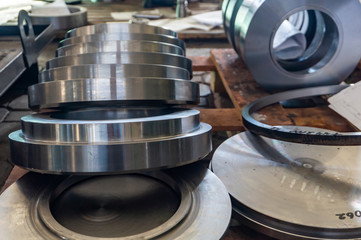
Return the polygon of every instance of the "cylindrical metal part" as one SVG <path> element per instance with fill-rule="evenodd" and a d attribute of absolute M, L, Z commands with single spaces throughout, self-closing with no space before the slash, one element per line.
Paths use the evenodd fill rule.
<path fill-rule="evenodd" d="M 224 2 L 223 9 L 225 30 L 230 41 L 237 52 L 243 58 L 255 80 L 263 87 L 268 90 L 279 90 L 337 84 L 344 80 L 353 70 L 361 58 L 361 50 L 358 39 L 361 39 L 361 32 L 358 25 L 361 21 L 361 3 L 357 0 L 333 1 L 313 0 L 300 1 L 296 0 L 285 1 L 275 0 L 250 1 L 230 0 Z M 274 46 L 276 33 L 281 25 L 294 14 L 304 12 L 310 16 L 303 23 L 306 27 L 299 24 L 297 30 L 306 32 L 307 47 L 300 57 L 296 57 L 286 60 L 281 58 L 276 54 Z"/>
<path fill-rule="evenodd" d="M 84 65 L 61 67 L 51 69 L 43 71 L 39 75 L 39 82 L 45 82 L 63 80 L 83 79 L 96 78 L 116 78 L 120 79 L 127 78 L 134 78 L 138 77 L 145 78 L 169 78 L 176 79 L 189 80 L 190 76 L 189 72 L 185 69 L 177 67 L 165 66 L 161 65 L 141 64 L 94 64 L 92 65 Z"/>
<path fill-rule="evenodd" d="M 98 53 L 91 53 L 81 54 L 73 56 L 69 56 L 59 57 L 52 59 L 47 62 L 46 67 L 48 69 L 60 67 L 77 65 L 94 64 L 138 64 L 159 64 L 161 65 L 178 67 L 186 69 L 191 75 L 192 71 L 192 61 L 189 59 L 182 56 L 163 53 L 134 52 L 100 52 Z"/>
<path fill-rule="evenodd" d="M 32 85 L 28 88 L 29 100 L 29 105 L 33 110 L 61 108 L 69 109 L 74 108 L 97 106 L 99 107 L 113 105 L 128 106 L 161 106 L 168 105 L 197 104 L 199 101 L 199 85 L 193 81 L 184 80 L 143 78 L 122 78 L 118 79 L 83 79 L 60 81 L 54 81 Z"/>
<path fill-rule="evenodd" d="M 144 52 L 165 53 L 174 54 L 184 56 L 184 52 L 182 48 L 171 44 L 165 43 L 145 41 L 132 40 L 128 41 L 117 41 L 95 42 L 83 43 L 65 46 L 61 47 L 56 50 L 56 57 L 65 56 L 71 56 L 81 54 L 89 53 L 110 52 L 123 52 L 127 51 L 132 52 Z"/>
<path fill-rule="evenodd" d="M 31 10 L 29 13 L 29 17 L 31 18 L 32 24 L 37 25 L 47 25 L 52 24 L 55 30 L 68 30 L 74 28 L 83 26 L 87 24 L 87 9 L 83 7 L 77 6 L 69 6 L 68 4 L 67 8 L 69 9 L 70 13 L 69 15 L 51 16 L 45 16 L 31 13 Z"/>
<path fill-rule="evenodd" d="M 144 24 L 139 24 L 133 23 L 133 24 L 117 22 L 110 22 L 108 23 L 85 26 L 70 30 L 66 34 L 66 38 L 79 36 L 86 35 L 101 33 L 113 33 L 124 32 L 135 33 L 156 34 L 160 34 L 172 36 L 177 37 L 177 33 L 171 30 L 155 26 L 152 26 Z"/>
<path fill-rule="evenodd" d="M 147 41 L 165 43 L 171 44 L 177 46 L 181 48 L 185 51 L 185 45 L 184 41 L 175 37 L 167 35 L 153 34 L 136 33 L 122 32 L 117 33 L 102 33 L 89 35 L 85 35 L 76 37 L 66 38 L 59 42 L 59 47 L 76 44 L 83 43 L 93 42 L 112 41 L 127 41 L 131 40 L 138 41 Z"/>

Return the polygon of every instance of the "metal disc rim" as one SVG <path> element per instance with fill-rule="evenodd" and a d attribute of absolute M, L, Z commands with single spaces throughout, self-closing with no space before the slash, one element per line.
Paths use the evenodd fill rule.
<path fill-rule="evenodd" d="M 127 78 L 123 79 L 82 79 L 46 82 L 33 85 L 28 88 L 29 100 L 29 105 L 32 110 L 53 109 L 73 109 L 85 106 L 89 107 L 94 106 L 109 106 L 109 104 L 117 104 L 129 106 L 140 106 L 150 104 L 158 106 L 169 104 L 169 105 L 196 104 L 199 102 L 199 85 L 194 82 L 186 80 L 143 78 Z M 152 89 L 152 91 L 140 92 L 139 89 Z M 82 89 L 93 89 L 85 94 Z M 95 94 L 100 91 L 102 95 Z"/>

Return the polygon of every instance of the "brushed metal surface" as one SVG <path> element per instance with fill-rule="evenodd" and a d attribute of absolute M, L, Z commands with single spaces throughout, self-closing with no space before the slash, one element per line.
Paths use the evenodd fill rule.
<path fill-rule="evenodd" d="M 83 7 L 77 6 L 69 6 L 68 4 L 67 8 L 69 9 L 70 14 L 66 15 L 56 16 L 46 16 L 38 14 L 35 14 L 30 11 L 29 12 L 29 16 L 31 20 L 34 25 L 48 25 L 52 24 L 55 30 L 68 30 L 77 27 L 83 26 L 87 24 L 87 9 Z"/>
<path fill-rule="evenodd" d="M 66 34 L 66 38 L 78 36 L 94 34 L 99 33 L 113 33 L 124 32 L 135 33 L 156 34 L 160 34 L 172 36 L 177 37 L 177 33 L 171 30 L 166 29 L 161 27 L 147 25 L 145 24 L 141 24 L 131 23 L 133 24 L 118 22 L 110 22 L 108 23 L 85 26 L 70 30 Z"/>
<path fill-rule="evenodd" d="M 30 141 L 38 141 L 58 143 L 93 143 L 112 142 L 121 143 L 143 141 L 150 139 L 159 139 L 176 136 L 189 133 L 199 129 L 199 110 L 178 109 L 166 108 L 162 109 L 158 108 L 111 108 L 98 108 L 84 109 L 72 111 L 63 111 L 38 114 L 32 114 L 21 118 L 22 126 L 22 134 L 24 138 Z"/>
<path fill-rule="evenodd" d="M 138 77 L 145 78 L 170 78 L 175 79 L 190 80 L 190 75 L 187 70 L 182 68 L 162 65 L 140 64 L 94 64 L 90 65 L 85 65 L 69 66 L 50 69 L 39 73 L 39 82 L 45 82 L 63 80 L 83 79 L 96 78 L 119 78 L 117 79 Z"/>
<path fill-rule="evenodd" d="M 359 43 L 354 39 L 360 39 L 361 35 L 358 24 L 361 20 L 361 3 L 357 0 L 349 0 L 341 2 L 337 0 L 327 1 L 319 0 L 315 1 L 311 0 L 301 1 L 294 0 L 288 1 L 280 1 L 276 0 L 268 1 L 255 1 L 230 0 L 224 3 L 223 11 L 225 30 L 231 43 L 239 55 L 243 58 L 256 81 L 267 90 L 280 90 L 327 85 L 338 84 L 348 77 L 359 61 L 361 53 L 361 49 L 357 47 Z M 310 28 L 314 28 L 314 37 L 308 40 L 314 40 L 307 43 L 308 47 L 304 54 L 299 58 L 285 61 L 277 57 L 273 47 L 274 36 L 278 28 L 284 20 L 293 14 L 304 11 L 312 11 L 315 15 L 315 21 L 309 23 Z"/>
<path fill-rule="evenodd" d="M 216 151 L 212 160 L 212 169 L 225 185 L 233 200 L 234 210 L 241 216 L 243 221 L 250 226 L 271 236 L 284 239 L 359 239 L 361 235 L 361 205 L 360 198 L 361 192 L 360 183 L 361 179 L 360 174 L 361 168 L 360 164 L 361 152 L 360 146 L 329 146 L 311 145 L 281 141 L 255 135 L 248 131 L 236 135 L 225 141 Z M 299 127 L 299 130 L 308 131 L 312 128 Z"/>
<path fill-rule="evenodd" d="M 192 71 L 192 61 L 187 58 L 182 56 L 164 53 L 142 52 L 100 52 L 94 53 L 81 54 L 74 56 L 67 56 L 54 58 L 50 60 L 45 64 L 47 69 L 59 67 L 76 65 L 93 64 L 125 64 L 129 63 L 148 64 L 159 64 L 167 66 L 173 66 L 183 68 L 187 70 L 191 75 Z"/>
<path fill-rule="evenodd" d="M 137 40 L 157 42 L 172 44 L 181 48 L 185 51 L 185 45 L 184 41 L 175 37 L 167 35 L 153 34 L 136 33 L 122 32 L 117 33 L 103 33 L 87 35 L 80 36 L 76 37 L 66 38 L 60 41 L 58 46 L 61 47 L 75 44 L 92 42 L 113 41 L 122 41 Z"/>
<path fill-rule="evenodd" d="M 138 40 L 131 40 L 127 41 L 111 41 L 91 42 L 69 45 L 61 47 L 56 50 L 56 57 L 66 56 L 70 56 L 87 53 L 110 52 L 126 52 L 124 51 L 133 52 L 150 52 L 167 53 L 179 55 L 184 56 L 184 50 L 178 46 L 166 43 L 148 41 Z"/>
<path fill-rule="evenodd" d="M 41 239 L 108 239 L 113 240 L 142 239 L 204 239 L 215 240 L 220 239 L 227 227 L 231 216 L 231 206 L 228 194 L 224 186 L 216 176 L 200 164 L 175 169 L 147 174 L 130 174 L 92 177 L 47 175 L 34 173 L 29 173 L 8 188 L 0 197 L 0 228 L 2 237 L 9 240 L 22 239 L 36 240 Z"/>
<path fill-rule="evenodd" d="M 69 109 L 83 107 L 97 106 L 99 107 L 113 105 L 128 106 L 161 106 L 168 105 L 189 104 L 193 105 L 199 103 L 199 85 L 194 82 L 186 80 L 143 78 L 128 78 L 110 79 L 83 79 L 60 81 L 54 81 L 32 85 L 28 88 L 29 100 L 29 106 L 34 110 L 57 108 L 65 108 Z"/>
<path fill-rule="evenodd" d="M 124 172 L 146 171 L 162 168 L 169 168 L 192 163 L 201 159 L 207 155 L 211 150 L 212 146 L 211 141 L 211 128 L 208 124 L 200 123 L 199 129 L 195 131 L 179 135 L 166 137 L 142 139 L 127 142 L 121 141 L 102 141 L 96 142 L 92 141 L 84 142 L 62 142 L 30 140 L 25 137 L 21 130 L 14 132 L 9 135 L 10 143 L 11 161 L 15 164 L 33 171 L 57 174 L 71 173 L 80 174 L 98 174 Z M 110 123 L 109 130 L 115 131 L 111 127 L 115 125 Z M 103 140 L 108 132 L 104 132 Z M 136 128 L 135 130 L 141 131 L 143 129 Z M 71 133 L 76 136 L 76 132 Z"/>

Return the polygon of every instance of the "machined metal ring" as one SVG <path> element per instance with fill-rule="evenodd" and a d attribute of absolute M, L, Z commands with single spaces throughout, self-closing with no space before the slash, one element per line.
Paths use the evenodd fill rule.
<path fill-rule="evenodd" d="M 22 167 L 38 172 L 59 174 L 64 173 L 91 174 L 125 172 L 174 167 L 194 162 L 202 158 L 211 151 L 211 126 L 203 123 L 199 124 L 198 111 L 190 110 L 168 114 L 175 110 L 163 110 L 163 116 L 161 110 L 155 109 L 132 109 L 101 110 L 94 109 L 90 110 L 51 113 L 44 115 L 30 115 L 22 118 L 23 131 L 19 130 L 9 135 L 12 162 Z M 155 117 L 145 117 L 153 114 Z"/>
<path fill-rule="evenodd" d="M 113 108 L 101 108 L 99 109 L 89 109 L 64 112 L 65 111 L 28 115 L 21 118 L 22 126 L 22 134 L 25 140 L 32 141 L 54 143 L 69 143 L 73 144 L 78 143 L 85 143 L 89 144 L 100 143 L 120 143 L 135 142 L 166 138 L 185 134 L 199 130 L 199 111 L 195 110 L 176 109 L 142 108 Z"/>
<path fill-rule="evenodd" d="M 110 33 L 125 32 L 136 33 L 155 34 L 159 34 L 168 35 L 172 36 L 177 37 L 177 33 L 171 30 L 155 26 L 145 25 L 147 24 L 137 24 L 133 23 L 133 24 L 117 22 L 110 22 L 108 23 L 85 26 L 77 28 L 71 30 L 66 33 L 66 38 L 78 36 L 94 34 L 101 33 Z"/>
<path fill-rule="evenodd" d="M 135 63 L 144 64 L 158 64 L 168 66 L 173 66 L 182 68 L 187 69 L 190 74 L 192 73 L 192 61 L 189 59 L 182 56 L 175 55 L 164 53 L 126 52 L 101 52 L 97 53 L 93 53 L 81 54 L 73 56 L 69 56 L 59 57 L 49 60 L 46 65 L 47 69 L 68 66 L 76 65 L 95 64 L 125 64 L 130 63 L 137 64 Z"/>
<path fill-rule="evenodd" d="M 81 54 L 89 53 L 110 52 L 144 52 L 165 53 L 174 54 L 184 56 L 184 52 L 182 48 L 171 44 L 165 43 L 147 41 L 137 40 L 131 40 L 127 41 L 113 41 L 93 42 L 70 45 L 58 48 L 56 51 L 56 57 L 67 56 L 71 56 Z"/>
<path fill-rule="evenodd" d="M 110 79 L 83 79 L 60 81 L 54 81 L 32 85 L 28 88 L 29 102 L 30 108 L 34 110 L 61 108 L 71 109 L 83 107 L 98 106 L 98 107 L 111 105 L 132 106 L 159 106 L 170 105 L 197 104 L 199 101 L 199 85 L 194 82 L 186 80 L 143 78 L 130 78 Z"/>
<path fill-rule="evenodd" d="M 68 30 L 74 28 L 83 26 L 87 24 L 87 9 L 83 7 L 77 6 L 69 6 L 68 4 L 67 8 L 69 9 L 70 13 L 69 15 L 51 16 L 47 16 L 36 14 L 31 13 L 31 11 L 29 12 L 29 16 L 31 20 L 34 25 L 47 25 L 52 24 L 55 30 Z"/>
<path fill-rule="evenodd" d="M 122 32 L 118 33 L 102 33 L 98 34 L 86 35 L 76 37 L 66 38 L 59 42 L 59 47 L 76 44 L 83 43 L 93 42 L 110 41 L 126 41 L 133 40 L 144 41 L 159 42 L 171 44 L 177 46 L 181 48 L 185 51 L 185 45 L 184 41 L 175 37 L 167 35 L 151 34 L 135 33 Z"/>
<path fill-rule="evenodd" d="M 249 104 L 242 110 L 243 125 L 251 131 L 259 135 L 275 139 L 292 142 L 308 144 L 325 145 L 361 145 L 361 132 L 342 133 L 338 132 L 331 133 L 327 131 L 322 132 L 312 131 L 305 131 L 288 129 L 283 127 L 275 126 L 271 126 L 260 122 L 253 118 L 252 114 L 265 107 L 282 101 L 300 98 L 331 94 L 334 94 L 348 87 L 348 85 L 335 85 L 331 86 L 317 87 L 297 90 L 293 90 L 275 94 L 264 97 Z"/>
<path fill-rule="evenodd" d="M 92 65 L 83 65 L 62 67 L 50 69 L 39 73 L 39 82 L 45 82 L 63 80 L 83 79 L 96 78 L 116 78 L 120 79 L 127 78 L 135 78 L 139 77 L 144 78 L 170 78 L 175 79 L 190 80 L 190 73 L 185 69 L 177 67 L 167 66 L 162 65 L 140 64 L 94 64 Z"/>
<path fill-rule="evenodd" d="M 204 239 L 217 240 L 221 238 L 227 228 L 231 215 L 231 206 L 228 194 L 222 183 L 215 175 L 199 164 L 171 170 L 155 172 L 147 174 L 130 174 L 86 177 L 78 176 L 59 176 L 29 173 L 15 183 L 0 196 L 0 227 L 3 237 L 10 240 L 26 238 L 30 240 L 47 239 L 109 239 L 113 240 L 144 239 Z"/>

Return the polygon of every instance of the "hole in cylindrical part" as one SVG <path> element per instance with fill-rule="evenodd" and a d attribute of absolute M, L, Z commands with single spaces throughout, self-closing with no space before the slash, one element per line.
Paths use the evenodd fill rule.
<path fill-rule="evenodd" d="M 334 55 L 338 47 L 339 39 L 339 33 L 335 22 L 329 15 L 321 11 L 310 9 L 312 10 L 305 10 L 289 15 L 280 25 L 274 35 L 271 42 L 271 54 L 280 67 L 289 72 L 292 72 L 298 74 L 309 74 L 317 71 L 326 65 Z"/>

